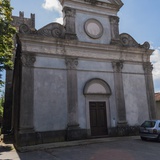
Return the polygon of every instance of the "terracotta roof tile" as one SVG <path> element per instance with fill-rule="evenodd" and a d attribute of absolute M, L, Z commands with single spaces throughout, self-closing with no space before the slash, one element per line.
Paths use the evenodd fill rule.
<path fill-rule="evenodd" d="M 160 91 L 159 93 L 155 93 L 155 99 L 156 101 L 160 101 Z"/>

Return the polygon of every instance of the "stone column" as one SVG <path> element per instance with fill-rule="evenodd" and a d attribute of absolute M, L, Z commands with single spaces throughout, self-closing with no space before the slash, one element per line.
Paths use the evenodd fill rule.
<path fill-rule="evenodd" d="M 77 131 L 79 130 L 78 117 L 78 104 L 77 87 L 77 72 L 76 68 L 78 64 L 78 62 L 77 58 L 66 58 L 67 74 L 67 85 L 68 103 L 68 122 L 67 135 L 67 139 L 69 140 L 78 139 Z"/>
<path fill-rule="evenodd" d="M 21 94 L 20 111 L 19 128 L 20 133 L 32 133 L 34 130 L 33 122 L 33 118 L 34 96 L 34 71 L 33 67 L 34 63 L 36 60 L 35 56 L 24 54 L 21 59 L 22 61 L 22 71 L 21 88 Z"/>
<path fill-rule="evenodd" d="M 125 125 L 123 126 L 127 125 L 126 119 L 126 115 L 125 102 L 124 97 L 123 82 L 122 74 L 123 62 L 121 61 L 115 61 L 111 63 L 113 64 L 112 65 L 114 72 L 114 81 L 115 85 L 116 101 L 117 107 L 118 121 L 118 125 L 120 126 Z"/>
<path fill-rule="evenodd" d="M 154 93 L 154 89 L 153 82 L 152 73 L 153 67 L 151 63 L 149 62 L 144 62 L 143 65 L 144 72 L 146 85 L 147 98 L 148 102 L 149 110 L 149 115 L 150 119 L 156 119 L 156 107 Z"/>
<path fill-rule="evenodd" d="M 119 44 L 120 43 L 119 38 L 119 17 L 115 16 L 110 16 L 110 20 L 111 34 L 111 44 Z"/>
<path fill-rule="evenodd" d="M 66 34 L 65 35 L 66 39 L 77 39 L 75 25 L 75 18 L 76 10 L 72 8 L 66 7 L 65 6 L 63 10 L 64 16 L 64 25 L 66 30 Z"/>

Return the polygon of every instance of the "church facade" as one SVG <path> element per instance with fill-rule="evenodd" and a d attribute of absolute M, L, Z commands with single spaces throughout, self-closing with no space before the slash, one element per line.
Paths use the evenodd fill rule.
<path fill-rule="evenodd" d="M 144 120 L 156 118 L 156 114 L 154 94 L 152 74 L 152 66 L 150 60 L 150 55 L 154 52 L 150 48 L 149 43 L 139 44 L 127 33 L 119 34 L 119 20 L 117 13 L 124 4 L 119 0 L 60 0 L 63 9 L 64 21 L 64 25 L 56 23 L 51 23 L 38 30 L 35 29 L 34 22 L 34 15 L 29 19 L 24 18 L 23 12 L 19 17 L 14 17 L 13 25 L 18 26 L 19 33 L 16 35 L 17 44 L 12 85 L 13 89 L 12 127 L 15 138 L 15 142 L 17 146 L 25 146 L 60 141 L 81 139 L 105 136 L 117 136 L 134 135 L 138 132 L 138 127 Z"/>

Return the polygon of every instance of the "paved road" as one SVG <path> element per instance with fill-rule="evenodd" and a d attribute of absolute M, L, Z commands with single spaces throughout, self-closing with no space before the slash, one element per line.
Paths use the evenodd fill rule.
<path fill-rule="evenodd" d="M 0 148 L 0 160 L 160 160 L 160 142 L 146 141 L 142 141 L 139 139 L 127 138 L 123 138 L 121 139 L 114 139 L 114 140 L 102 143 L 88 144 L 77 146 L 68 147 L 51 149 L 45 149 L 37 151 L 31 151 L 23 153 L 19 153 L 14 150 L 10 150 L 10 148 L 6 146 Z"/>

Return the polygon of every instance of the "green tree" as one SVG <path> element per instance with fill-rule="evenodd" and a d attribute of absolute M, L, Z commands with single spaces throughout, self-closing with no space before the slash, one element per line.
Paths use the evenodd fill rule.
<path fill-rule="evenodd" d="M 13 44 L 13 37 L 16 32 L 16 29 L 11 25 L 12 19 L 12 9 L 13 9 L 10 4 L 10 0 L 0 0 L 0 85 L 4 84 L 3 83 L 1 75 L 2 75 L 2 71 L 5 69 L 12 69 L 13 65 L 13 61 L 12 61 L 14 45 Z"/>
<path fill-rule="evenodd" d="M 3 95 L 0 99 L 0 120 L 3 116 L 3 111 L 4 101 L 4 97 Z"/>

